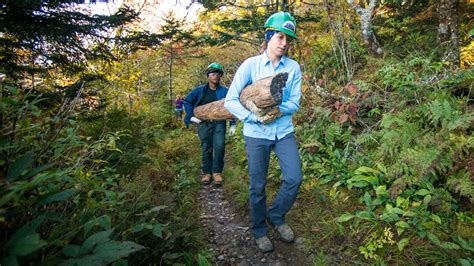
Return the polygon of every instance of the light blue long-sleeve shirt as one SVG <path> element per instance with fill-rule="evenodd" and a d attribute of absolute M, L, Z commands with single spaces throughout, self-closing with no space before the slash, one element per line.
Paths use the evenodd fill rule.
<path fill-rule="evenodd" d="M 301 96 L 301 83 L 302 77 L 299 64 L 295 61 L 289 58 L 283 56 L 275 69 L 265 51 L 260 55 L 249 58 L 244 61 L 237 71 L 227 94 L 224 105 L 226 109 L 244 123 L 243 134 L 248 137 L 261 138 L 272 140 L 280 139 L 290 133 L 294 132 L 294 129 L 291 118 L 294 113 L 299 109 L 299 103 Z M 288 78 L 283 91 L 282 103 L 279 105 L 280 111 L 283 115 L 271 123 L 265 125 L 258 122 L 255 115 L 248 110 L 241 104 L 239 99 L 241 91 L 248 85 L 258 80 L 281 73 L 282 72 L 288 72 Z"/>

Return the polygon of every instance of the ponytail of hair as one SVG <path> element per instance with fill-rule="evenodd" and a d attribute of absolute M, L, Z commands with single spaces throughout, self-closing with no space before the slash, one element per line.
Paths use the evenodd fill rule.
<path fill-rule="evenodd" d="M 267 48 L 268 43 L 267 41 L 263 41 L 260 46 L 259 54 L 262 54 Z"/>

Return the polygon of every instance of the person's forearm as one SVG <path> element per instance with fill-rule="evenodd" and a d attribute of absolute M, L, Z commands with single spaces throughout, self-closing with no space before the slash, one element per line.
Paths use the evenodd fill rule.
<path fill-rule="evenodd" d="M 297 112 L 299 108 L 299 104 L 301 96 L 301 79 L 302 81 L 300 69 L 295 73 L 294 80 L 292 81 L 290 94 L 287 100 L 281 104 L 279 106 L 281 114 L 282 113 L 286 115 L 292 115 Z"/>
<path fill-rule="evenodd" d="M 225 102 L 224 103 L 224 107 L 232 114 L 236 117 L 243 122 L 255 122 L 255 116 L 241 104 L 239 99 L 230 98 L 226 98 Z"/>
<path fill-rule="evenodd" d="M 253 114 L 242 105 L 240 101 L 240 93 L 250 81 L 250 77 L 246 69 L 246 67 L 248 64 L 246 60 L 237 71 L 235 75 L 232 83 L 226 96 L 224 103 L 224 107 L 231 113 L 240 120 L 244 122 L 256 122 L 256 118 L 254 114 Z"/>
<path fill-rule="evenodd" d="M 280 111 L 282 113 L 288 115 L 292 115 L 298 111 L 299 107 L 299 103 L 293 102 L 291 101 L 287 101 L 279 105 Z"/>

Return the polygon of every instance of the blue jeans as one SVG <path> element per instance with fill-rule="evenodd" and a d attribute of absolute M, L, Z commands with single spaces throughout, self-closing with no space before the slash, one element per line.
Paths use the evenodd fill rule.
<path fill-rule="evenodd" d="M 225 136 L 226 126 L 225 121 L 216 121 L 212 122 L 202 121 L 198 126 L 198 134 L 201 142 L 202 162 L 202 166 L 201 168 L 204 174 L 218 173 L 222 173 L 224 165 L 225 143 Z"/>
<path fill-rule="evenodd" d="M 285 223 L 285 216 L 295 202 L 302 179 L 301 163 L 295 139 L 292 132 L 281 139 L 277 140 L 270 140 L 257 138 L 245 137 L 245 143 L 247 155 L 250 184 L 249 190 L 250 194 L 250 207 L 251 229 L 256 238 L 267 235 L 267 219 L 273 225 L 278 226 Z M 281 187 L 267 212 L 265 187 L 269 164 L 271 149 L 273 149 L 279 161 L 283 177 Z"/>

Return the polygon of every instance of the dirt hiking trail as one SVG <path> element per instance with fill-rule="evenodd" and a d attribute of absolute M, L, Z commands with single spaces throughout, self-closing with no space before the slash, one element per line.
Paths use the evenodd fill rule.
<path fill-rule="evenodd" d="M 209 253 L 214 255 L 214 265 L 278 265 L 282 266 L 287 265 L 312 265 L 311 261 L 305 251 L 304 239 L 298 236 L 298 232 L 295 232 L 296 236 L 296 241 L 290 245 L 279 240 L 275 229 L 269 227 L 269 236 L 273 243 L 275 250 L 269 253 L 263 253 L 258 250 L 253 237 L 249 230 L 249 219 L 247 214 L 243 217 L 237 213 L 230 202 L 226 198 L 221 187 L 216 187 L 211 184 L 202 187 L 198 195 L 199 203 L 202 209 L 202 211 L 200 219 L 205 227 L 206 236 L 209 243 Z"/>

